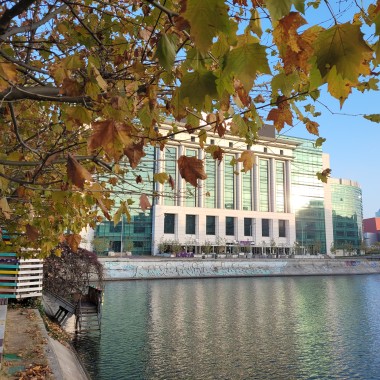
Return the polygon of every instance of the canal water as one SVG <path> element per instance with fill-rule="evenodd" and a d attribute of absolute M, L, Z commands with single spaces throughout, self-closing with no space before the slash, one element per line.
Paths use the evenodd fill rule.
<path fill-rule="evenodd" d="M 267 278 L 239 278 L 111 282 L 106 284 L 101 333 L 83 333 L 74 343 L 87 370 L 94 380 L 171 379 L 282 379 L 380 379 L 380 275 L 358 275 L 352 276 L 291 277 Z"/>

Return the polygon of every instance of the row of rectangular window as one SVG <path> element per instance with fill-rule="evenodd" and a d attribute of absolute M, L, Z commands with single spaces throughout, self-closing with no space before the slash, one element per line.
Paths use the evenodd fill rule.
<path fill-rule="evenodd" d="M 164 220 L 164 234 L 175 234 L 175 222 L 176 214 L 169 213 L 165 213 Z M 196 215 L 186 214 L 186 220 L 185 233 L 189 235 L 196 235 Z M 206 235 L 216 235 L 216 216 L 207 215 L 206 218 Z M 236 218 L 228 216 L 225 219 L 225 236 L 235 236 L 235 226 Z M 253 236 L 253 228 L 254 218 L 244 218 L 244 236 Z M 261 235 L 264 237 L 270 237 L 270 219 L 261 219 Z M 278 237 L 286 237 L 287 233 L 286 228 L 286 220 L 278 220 Z"/>

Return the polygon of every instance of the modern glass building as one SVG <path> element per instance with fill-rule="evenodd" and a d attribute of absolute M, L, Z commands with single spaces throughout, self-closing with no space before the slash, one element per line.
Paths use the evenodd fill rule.
<path fill-rule="evenodd" d="M 103 247 L 97 252 L 111 250 L 122 253 L 130 245 L 133 254 L 158 254 L 160 244 L 200 247 L 223 244 L 232 250 L 232 246 L 249 247 L 251 253 L 269 253 L 276 247 L 277 252 L 288 253 L 296 248 L 298 252 L 313 254 L 329 252 L 331 247 L 343 239 L 356 247 L 361 239 L 361 192 L 356 183 L 330 179 L 327 185 L 318 180 L 316 174 L 329 166 L 328 156 L 308 139 L 276 136 L 273 126 L 265 126 L 256 143 L 249 148 L 239 137 L 227 135 L 221 138 L 209 130 L 206 146 L 215 145 L 226 151 L 221 162 L 216 161 L 199 146 L 198 136 L 183 132 L 170 139 L 164 149 L 150 148 L 139 167 L 126 173 L 127 183 L 116 196 L 116 210 L 121 200 L 132 197 L 135 202 L 130 206 L 131 223 L 124 219 L 116 226 L 109 222 L 100 223 L 95 232 L 94 246 Z M 182 155 L 193 156 L 203 160 L 208 179 L 199 182 L 196 188 L 181 179 L 177 166 L 177 160 Z M 242 163 L 237 161 L 243 151 L 251 149 L 256 160 L 253 168 L 246 172 L 242 171 Z M 153 195 L 152 209 L 145 213 L 140 210 L 138 198 L 142 192 Z M 165 173 L 171 177 L 171 184 L 152 181 L 154 173 Z M 136 175 L 142 175 L 143 182 L 137 185 L 135 181 Z"/>
<path fill-rule="evenodd" d="M 332 204 L 333 230 L 334 232 L 334 248 L 352 252 L 359 250 L 363 240 L 362 224 L 363 220 L 362 197 L 362 192 L 357 182 L 349 180 L 339 179 L 332 178 L 330 181 Z"/>

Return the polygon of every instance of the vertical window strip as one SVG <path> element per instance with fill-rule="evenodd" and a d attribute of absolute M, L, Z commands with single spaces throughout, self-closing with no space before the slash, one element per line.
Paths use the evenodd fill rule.
<path fill-rule="evenodd" d="M 216 206 L 216 163 L 214 159 L 207 157 L 206 160 L 206 167 L 207 179 L 203 182 L 205 187 L 204 196 L 204 207 L 211 208 L 215 208 Z"/>
<path fill-rule="evenodd" d="M 177 174 L 177 148 L 173 147 L 168 147 L 165 149 L 164 166 L 164 171 L 173 178 L 173 179 L 176 184 Z M 164 205 L 175 205 L 175 194 L 168 183 L 165 181 L 164 188 Z"/>
<path fill-rule="evenodd" d="M 252 210 L 252 194 L 253 196 L 252 187 L 252 171 L 249 171 L 245 173 L 240 174 L 242 175 L 242 209 L 245 210 Z"/>
<path fill-rule="evenodd" d="M 279 212 L 285 212 L 285 183 L 284 166 L 284 162 L 278 161 L 276 161 L 276 211 Z"/>
<path fill-rule="evenodd" d="M 225 157 L 224 172 L 224 203 L 225 209 L 235 209 L 235 186 L 234 182 L 235 178 L 234 173 L 234 168 L 231 164 L 230 166 L 230 162 L 233 158 L 233 155 L 226 155 Z"/>
<path fill-rule="evenodd" d="M 260 206 L 260 211 L 264 211 L 265 212 L 269 211 L 269 175 L 268 171 L 269 167 L 269 163 L 268 160 L 265 160 L 261 159 L 260 161 L 259 172 L 259 190 L 260 198 L 259 202 Z"/>
<path fill-rule="evenodd" d="M 186 181 L 185 190 L 185 205 L 189 207 L 195 207 L 197 204 L 197 187 L 195 187 L 187 182 Z M 186 156 L 191 157 L 196 157 L 198 152 L 194 149 L 186 149 Z"/>

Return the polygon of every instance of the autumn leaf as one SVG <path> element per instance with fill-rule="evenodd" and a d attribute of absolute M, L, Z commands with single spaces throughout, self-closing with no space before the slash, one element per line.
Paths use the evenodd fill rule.
<path fill-rule="evenodd" d="M 224 152 L 226 152 L 219 146 L 213 145 L 209 145 L 205 150 L 206 153 L 210 153 L 213 158 L 214 159 L 220 161 L 218 162 L 222 161 Z"/>
<path fill-rule="evenodd" d="M 254 164 L 254 152 L 250 150 L 247 150 L 243 152 L 242 151 L 241 155 L 237 161 L 243 163 L 243 171 L 246 172 L 252 169 Z"/>
<path fill-rule="evenodd" d="M 134 142 L 126 146 L 123 151 L 124 153 L 128 158 L 131 168 L 134 169 L 136 168 L 141 160 L 141 158 L 145 156 L 146 154 L 144 151 L 144 141 L 140 139 L 140 142 L 136 143 Z"/>
<path fill-rule="evenodd" d="M 317 139 L 316 140 L 314 144 L 315 147 L 321 147 L 326 140 L 325 138 L 320 137 Z"/>
<path fill-rule="evenodd" d="M 380 123 L 380 114 L 366 114 L 368 115 L 363 115 L 364 118 L 368 120 L 373 122 Z"/>
<path fill-rule="evenodd" d="M 137 184 L 142 183 L 143 183 L 143 180 L 141 175 L 137 175 L 135 179 L 135 180 Z"/>
<path fill-rule="evenodd" d="M 11 215 L 11 210 L 8 203 L 7 199 L 4 197 L 0 199 L 0 208 L 2 211 L 6 219 L 10 219 Z"/>
<path fill-rule="evenodd" d="M 271 109 L 267 117 L 267 120 L 272 120 L 277 131 L 279 132 L 284 128 L 284 124 L 286 123 L 291 126 L 293 122 L 292 119 L 293 118 L 289 105 L 286 101 L 283 101 L 283 97 L 279 97 L 277 100 L 278 106 L 278 108 L 275 108 Z"/>
<path fill-rule="evenodd" d="M 28 223 L 25 227 L 26 229 L 26 234 L 29 240 L 33 242 L 37 240 L 40 235 L 36 227 L 33 226 Z"/>
<path fill-rule="evenodd" d="M 60 91 L 60 94 L 70 96 L 76 96 L 81 95 L 83 91 L 83 87 L 80 83 L 73 79 L 69 78 L 64 78 L 62 84 Z"/>
<path fill-rule="evenodd" d="M 319 128 L 318 130 L 319 125 L 318 123 L 310 120 L 311 119 L 306 118 L 305 117 L 304 122 L 309 133 L 313 134 L 317 136 L 319 136 Z"/>
<path fill-rule="evenodd" d="M 155 179 L 153 180 L 162 184 L 164 184 L 169 178 L 168 174 L 164 172 L 162 173 L 155 173 L 153 177 Z"/>
<path fill-rule="evenodd" d="M 125 123 L 116 122 L 112 120 L 101 121 L 92 123 L 93 134 L 90 137 L 88 141 L 88 149 L 90 153 L 94 153 L 98 148 L 102 147 L 106 153 L 108 157 L 118 162 L 124 154 L 124 148 L 128 146 L 131 142 L 130 134 L 132 130 L 131 126 L 130 126 Z"/>
<path fill-rule="evenodd" d="M 304 13 L 304 8 L 305 4 L 304 0 L 280 0 L 282 1 L 274 0 L 265 0 L 265 5 L 268 9 L 271 17 L 275 22 L 288 14 L 293 4 L 297 10 L 302 13 Z"/>
<path fill-rule="evenodd" d="M 140 203 L 140 208 L 145 212 L 146 210 L 151 208 L 151 205 L 148 198 L 146 194 L 142 194 L 139 199 Z"/>
<path fill-rule="evenodd" d="M 78 251 L 78 248 L 81 241 L 81 236 L 78 234 L 68 234 L 66 235 L 65 236 L 65 240 L 69 246 L 71 250 L 75 253 Z"/>
<path fill-rule="evenodd" d="M 330 168 L 326 168 L 328 169 L 325 169 L 321 172 L 317 172 L 316 174 L 318 179 L 323 182 L 326 183 L 327 183 L 329 177 L 331 173 L 331 169 Z"/>
<path fill-rule="evenodd" d="M 82 189 L 84 188 L 85 181 L 89 181 L 90 182 L 92 181 L 92 177 L 90 173 L 76 160 L 74 156 L 69 153 L 68 155 L 67 164 L 67 173 L 68 177 L 73 184 L 78 187 Z"/>
<path fill-rule="evenodd" d="M 180 174 L 185 181 L 191 183 L 195 188 L 197 185 L 197 180 L 199 179 L 203 180 L 207 178 L 203 165 L 203 161 L 194 157 L 188 157 L 183 155 L 178 158 L 178 166 Z"/>

